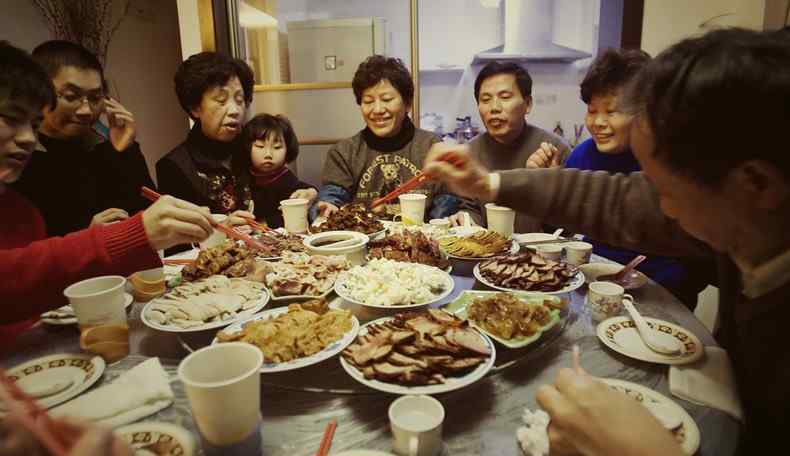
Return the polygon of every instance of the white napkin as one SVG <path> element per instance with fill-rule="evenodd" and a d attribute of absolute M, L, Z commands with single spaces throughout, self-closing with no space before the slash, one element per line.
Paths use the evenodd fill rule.
<path fill-rule="evenodd" d="M 96 389 L 50 411 L 52 415 L 58 417 L 69 416 L 87 419 L 112 427 L 116 427 L 130 423 L 155 413 L 172 404 L 174 395 L 170 387 L 168 377 L 161 365 L 158 358 L 151 358 L 124 373 L 111 383 Z"/>
<path fill-rule="evenodd" d="M 669 371 L 669 387 L 672 394 L 687 401 L 721 410 L 741 421 L 743 420 L 743 413 L 737 390 L 731 363 L 726 351 L 718 347 L 707 346 L 705 350 L 705 356 L 699 361 L 692 364 L 672 366 Z"/>

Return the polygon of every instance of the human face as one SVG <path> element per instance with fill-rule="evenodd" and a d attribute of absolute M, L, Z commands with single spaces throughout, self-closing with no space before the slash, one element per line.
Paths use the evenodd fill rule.
<path fill-rule="evenodd" d="M 361 111 L 368 128 L 378 137 L 386 138 L 395 136 L 400 132 L 409 107 L 405 103 L 400 92 L 386 79 L 363 91 L 360 106 Z"/>
<path fill-rule="evenodd" d="M 36 132 L 42 120 L 42 114 L 40 109 L 20 103 L 16 104 L 6 104 L 0 107 L 0 186 L 12 183 L 18 180 L 31 157 L 37 142 Z"/>
<path fill-rule="evenodd" d="M 257 172 L 265 174 L 273 174 L 279 171 L 285 164 L 285 159 L 287 150 L 283 136 L 280 134 L 269 133 L 263 139 L 258 139 L 252 144 L 250 153 L 253 167 Z"/>
<path fill-rule="evenodd" d="M 717 251 L 728 253 L 733 251 L 737 245 L 738 239 L 739 208 L 743 203 L 737 195 L 739 192 L 728 183 L 726 178 L 721 188 L 715 188 L 696 181 L 671 169 L 654 155 L 654 143 L 652 133 L 644 120 L 639 119 L 634 121 L 630 141 L 633 151 L 643 170 L 657 190 L 661 208 L 665 215 L 677 221 L 683 229 L 696 238 L 705 242 Z"/>
<path fill-rule="evenodd" d="M 64 66 L 58 72 L 56 76 L 52 81 L 57 95 L 57 103 L 54 110 L 46 109 L 44 113 L 44 120 L 41 126 L 41 132 L 54 138 L 65 139 L 78 138 L 88 133 L 103 111 L 105 95 L 103 89 L 101 77 L 98 71 L 70 66 Z"/>
<path fill-rule="evenodd" d="M 593 95 L 588 106 L 585 121 L 588 130 L 599 151 L 605 154 L 618 154 L 624 152 L 628 149 L 632 116 L 623 113 L 618 110 L 619 93 L 603 95 Z"/>
<path fill-rule="evenodd" d="M 531 97 L 525 99 L 517 85 L 515 74 L 498 74 L 485 79 L 482 83 L 479 92 L 478 107 L 479 113 L 488 133 L 497 141 L 504 144 L 510 144 L 520 136 L 526 124 L 525 116 L 531 111 Z"/>
<path fill-rule="evenodd" d="M 209 138 L 223 142 L 232 142 L 240 132 L 247 107 L 243 88 L 238 77 L 234 76 L 225 85 L 212 87 L 204 93 L 199 106 L 192 110 L 192 115 L 201 122 L 202 132 Z"/>

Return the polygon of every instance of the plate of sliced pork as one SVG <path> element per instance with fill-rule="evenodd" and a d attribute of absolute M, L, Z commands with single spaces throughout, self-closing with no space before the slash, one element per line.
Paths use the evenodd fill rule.
<path fill-rule="evenodd" d="M 539 292 L 547 294 L 559 294 L 568 293 L 581 287 L 585 282 L 584 274 L 577 268 L 563 262 L 557 262 L 543 258 L 536 253 L 525 252 L 518 254 L 493 258 L 477 264 L 473 270 L 474 277 L 483 284 L 491 288 L 503 291 L 520 291 Z"/>
<path fill-rule="evenodd" d="M 343 351 L 340 361 L 342 366 L 351 377 L 370 388 L 385 392 L 404 395 L 411 394 L 437 394 L 456 390 L 472 384 L 484 377 L 494 364 L 496 354 L 494 345 L 490 338 L 470 326 L 466 321 L 440 309 L 430 309 L 420 312 L 401 313 L 373 321 L 361 327 L 356 340 Z"/>

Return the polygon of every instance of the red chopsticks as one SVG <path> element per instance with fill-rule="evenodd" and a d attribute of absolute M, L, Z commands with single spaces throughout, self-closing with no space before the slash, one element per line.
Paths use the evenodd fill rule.
<path fill-rule="evenodd" d="M 425 182 L 433 178 L 433 177 L 426 173 L 422 173 L 422 174 L 415 176 L 391 192 L 380 198 L 373 201 L 370 206 L 371 209 L 375 207 L 388 202 L 396 198 L 400 195 L 419 187 Z M 438 160 L 447 162 L 457 166 L 461 166 L 466 162 L 467 158 L 452 152 L 447 152 L 438 157 Z"/>
<path fill-rule="evenodd" d="M 243 242 L 252 248 L 259 250 L 263 250 L 264 248 L 259 242 L 245 234 L 239 232 L 228 226 L 215 222 L 212 219 L 210 222 L 213 228 L 223 232 L 229 237 Z M 159 199 L 162 196 L 148 187 L 143 186 L 141 189 L 141 196 L 153 202 Z"/>
<path fill-rule="evenodd" d="M 0 398 L 9 412 L 5 419 L 10 420 L 15 420 L 25 427 L 46 447 L 49 452 L 56 456 L 66 456 L 78 435 L 71 435 L 67 432 L 62 432 L 60 426 L 50 418 L 48 414 L 13 381 L 7 376 L 4 370 L 0 368 Z"/>
<path fill-rule="evenodd" d="M 328 455 L 331 445 L 335 430 L 336 430 L 337 424 L 336 420 L 332 419 L 325 429 L 325 431 L 318 451 L 315 456 L 324 456 Z"/>
<path fill-rule="evenodd" d="M 249 217 L 239 217 L 246 221 L 249 226 L 262 232 L 265 232 L 274 231 L 274 230 L 265 225 L 262 224 L 258 222 L 254 219 Z"/>

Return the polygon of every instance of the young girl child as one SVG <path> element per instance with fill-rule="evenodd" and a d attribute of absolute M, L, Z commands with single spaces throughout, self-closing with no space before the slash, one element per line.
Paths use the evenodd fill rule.
<path fill-rule="evenodd" d="M 278 228 L 283 226 L 283 218 L 279 207 L 282 200 L 293 198 L 304 198 L 311 202 L 317 196 L 317 190 L 312 186 L 299 180 L 286 165 L 297 159 L 299 145 L 291 123 L 285 116 L 279 115 L 259 114 L 246 124 L 243 131 L 243 152 L 239 157 L 239 170 L 248 170 L 255 217 L 258 221 L 265 221 L 269 227 Z"/>

